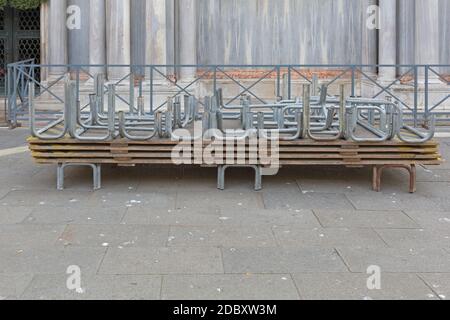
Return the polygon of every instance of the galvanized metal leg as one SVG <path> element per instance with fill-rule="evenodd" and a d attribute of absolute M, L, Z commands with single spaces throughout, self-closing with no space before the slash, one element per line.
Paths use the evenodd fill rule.
<path fill-rule="evenodd" d="M 69 166 L 88 166 L 92 168 L 93 172 L 93 190 L 97 190 L 101 188 L 101 164 L 78 163 L 77 163 L 58 163 L 57 168 L 57 189 L 60 190 L 64 190 L 64 169 Z"/>
<path fill-rule="evenodd" d="M 254 186 L 255 191 L 258 191 L 262 189 L 262 181 L 261 166 L 255 165 L 219 165 L 218 168 L 218 177 L 217 188 L 221 190 L 225 190 L 225 172 L 228 167 L 241 168 L 253 168 L 255 171 L 255 188 Z"/>

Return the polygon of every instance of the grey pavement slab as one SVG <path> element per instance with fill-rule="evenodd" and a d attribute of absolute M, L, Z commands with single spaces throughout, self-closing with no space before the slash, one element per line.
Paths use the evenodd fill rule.
<path fill-rule="evenodd" d="M 323 227 L 328 228 L 340 228 L 344 227 L 353 228 L 420 228 L 420 225 L 407 215 L 401 211 L 384 211 L 340 210 L 314 210 L 314 212 Z"/>
<path fill-rule="evenodd" d="M 251 209 L 263 209 L 263 204 L 259 193 L 252 191 L 239 192 L 229 191 L 222 191 L 215 189 L 217 190 L 202 192 L 180 191 L 177 193 L 176 208 L 186 208 L 184 209 L 201 208 L 207 210 L 217 210 L 223 208 L 235 209 L 238 210 L 242 208 Z"/>
<path fill-rule="evenodd" d="M 4 206 L 0 206 L 0 225 L 5 224 L 14 224 L 22 222 L 30 215 L 33 209 L 30 207 L 20 207 Z"/>
<path fill-rule="evenodd" d="M 319 193 L 306 191 L 300 192 L 269 192 L 263 191 L 264 204 L 266 209 L 292 209 L 296 210 L 303 209 L 353 209 L 353 206 L 343 194 L 339 194 Z"/>
<path fill-rule="evenodd" d="M 278 243 L 281 246 L 295 246 L 307 248 L 314 247 L 327 247 L 332 248 L 337 246 L 356 247 L 386 247 L 386 245 L 382 239 L 378 236 L 376 232 L 371 229 L 363 228 L 355 228 L 351 229 L 347 228 L 325 228 L 299 229 L 288 226 L 279 227 L 273 228 L 274 233 Z"/>
<path fill-rule="evenodd" d="M 334 249 L 326 248 L 300 248 L 296 247 L 284 248 L 275 247 L 271 248 L 262 247 L 258 248 L 244 247 L 240 248 L 222 248 L 225 273 L 284 273 L 307 272 L 344 272 L 348 270 L 347 268 Z"/>
<path fill-rule="evenodd" d="M 415 249 L 420 248 L 450 248 L 450 228 L 446 230 L 420 229 L 376 229 L 376 231 L 387 244 L 392 247 L 411 248 Z"/>
<path fill-rule="evenodd" d="M 118 208 L 103 208 L 99 207 L 85 208 L 80 207 L 76 208 L 70 207 L 51 207 L 39 206 L 34 208 L 30 215 L 25 219 L 24 223 L 33 224 L 119 224 L 126 212 L 126 208 L 122 207 Z"/>
<path fill-rule="evenodd" d="M 74 247 L 68 248 L 47 247 L 49 248 L 31 248 L 22 250 L 18 250 L 9 248 L 5 249 L 0 249 L 0 274 L 15 273 L 57 274 L 66 272 L 67 268 L 72 265 L 78 265 L 84 273 L 95 273 L 97 270 L 106 250 L 105 248 L 76 248 Z"/>
<path fill-rule="evenodd" d="M 305 177 L 301 177 L 296 180 L 302 191 L 310 192 L 329 193 L 341 193 L 364 192 L 371 190 L 371 171 L 367 168 L 359 168 L 354 169 L 350 168 L 340 168 L 342 169 L 331 174 L 321 175 L 318 172 L 315 176 Z M 322 170 L 313 168 L 312 170 Z"/>
<path fill-rule="evenodd" d="M 450 211 L 446 212 L 441 211 L 419 210 L 406 210 L 405 213 L 415 221 L 419 225 L 423 228 L 430 230 L 442 230 L 446 231 L 450 230 Z"/>
<path fill-rule="evenodd" d="M 450 182 L 450 169 L 441 169 L 440 166 L 436 166 L 438 167 L 432 167 L 428 169 L 421 169 L 417 170 L 417 181 L 420 182 Z"/>
<path fill-rule="evenodd" d="M 123 275 L 85 275 L 81 272 L 81 291 L 71 290 L 67 288 L 66 282 L 69 275 L 35 275 L 33 279 L 23 294 L 20 298 L 25 299 L 58 300 L 140 300 L 154 300 L 160 298 L 161 284 L 161 276 Z"/>
<path fill-rule="evenodd" d="M 228 274 L 226 275 L 164 275 L 162 285 L 162 299 L 171 300 L 194 300 L 198 299 L 205 300 L 282 300 L 295 300 L 300 298 L 292 278 L 289 274 L 258 274 L 232 275 Z"/>
<path fill-rule="evenodd" d="M 372 192 L 353 194 L 346 194 L 347 197 L 357 210 L 372 210 L 376 211 L 385 210 L 430 210 L 443 211 L 450 210 L 450 198 L 434 197 L 420 195 L 419 193 L 415 194 L 411 194 L 404 191 L 403 192 L 387 193 L 378 193 Z"/>
<path fill-rule="evenodd" d="M 0 248 L 12 248 L 18 250 L 32 248 L 44 248 L 54 246 L 58 239 L 65 229 L 65 225 L 47 225 L 39 224 L 41 225 L 14 224 L 10 225 L 0 225 Z"/>
<path fill-rule="evenodd" d="M 13 273 L 9 274 L 0 274 L 0 300 L 11 299 L 18 299 L 21 294 L 22 294 L 33 278 L 33 274 L 22 273 Z"/>
<path fill-rule="evenodd" d="M 299 209 L 265 209 L 251 210 L 247 209 L 239 210 L 233 210 L 222 208 L 220 214 L 220 219 L 224 225 L 231 226 L 241 226 L 264 225 L 276 226 L 293 225 L 297 228 L 308 228 L 321 227 L 316 217 L 311 210 Z"/>
<path fill-rule="evenodd" d="M 220 249 L 216 248 L 200 247 L 197 248 L 193 247 L 162 247 L 158 248 L 154 247 L 149 247 L 145 248 L 109 248 L 106 254 L 98 274 L 198 274 L 223 273 L 223 268 Z"/>
<path fill-rule="evenodd" d="M 433 291 L 415 274 L 400 273 L 396 274 L 382 272 L 380 279 L 381 288 L 369 290 L 367 286 L 367 280 L 370 275 L 363 273 L 298 273 L 293 275 L 293 277 L 302 297 L 308 300 L 409 300 L 419 300 L 430 299 L 434 300 L 438 298 Z"/>
<path fill-rule="evenodd" d="M 50 191 L 46 190 L 42 191 L 33 190 L 31 191 L 10 191 L 4 198 L 0 200 L 0 205 L 11 206 L 27 206 L 58 207 L 66 206 L 79 207 L 89 207 L 88 200 L 91 195 L 91 192 L 62 191 Z"/>
<path fill-rule="evenodd" d="M 170 229 L 168 245 L 171 246 L 185 246 L 189 247 L 202 246 L 248 246 L 252 247 L 267 246 L 276 246 L 276 242 L 270 226 L 252 226 L 238 227 L 234 226 L 230 227 L 216 226 L 201 227 L 187 226 L 172 226 Z"/>
<path fill-rule="evenodd" d="M 116 192 L 112 190 L 104 189 L 95 192 L 87 203 L 89 206 L 96 207 L 102 207 L 106 208 L 111 207 L 123 207 L 127 208 L 136 207 L 146 207 L 166 209 L 175 209 L 176 192 L 149 192 L 141 193 L 133 190 L 129 192 Z"/>
<path fill-rule="evenodd" d="M 445 300 L 450 300 L 450 273 L 424 273 L 418 275 L 436 294 L 440 299 Z"/>
<path fill-rule="evenodd" d="M 214 210 L 204 210 L 200 208 L 180 209 L 163 209 L 143 207 L 132 207 L 127 209 L 126 213 L 121 222 L 123 224 L 134 224 L 138 225 L 142 224 L 167 226 L 168 225 L 194 225 L 198 226 L 207 225 L 219 225 L 221 221 L 219 212 Z"/>
<path fill-rule="evenodd" d="M 151 247 L 164 246 L 168 239 L 169 227 L 142 225 L 126 225 L 120 224 L 116 225 L 96 224 L 85 224 L 81 225 L 75 224 L 71 224 L 66 227 L 59 239 L 59 244 L 66 246 L 99 247 Z"/>
<path fill-rule="evenodd" d="M 27 144 L 26 143 L 26 139 L 30 134 L 30 130 L 27 128 L 17 128 L 13 130 L 11 130 L 8 128 L 0 128 L 0 144 L 1 148 L 11 148 L 23 145 Z"/>
<path fill-rule="evenodd" d="M 382 272 L 398 272 L 402 273 L 417 272 L 436 272 L 441 273 L 450 272 L 450 254 L 443 249 L 435 248 L 423 248 L 419 249 L 405 248 L 347 248 L 341 247 L 337 249 L 341 257 L 352 272 L 366 272 L 368 267 L 372 265 L 376 265 L 380 267 Z"/>

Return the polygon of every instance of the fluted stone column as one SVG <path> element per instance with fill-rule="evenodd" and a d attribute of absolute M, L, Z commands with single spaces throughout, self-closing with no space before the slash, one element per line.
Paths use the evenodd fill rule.
<path fill-rule="evenodd" d="M 106 7 L 105 0 L 90 0 L 90 7 L 89 50 L 89 63 L 92 65 L 102 65 L 106 64 Z M 94 75 L 100 73 L 104 73 L 106 69 L 99 67 L 91 67 L 91 73 Z"/>
<path fill-rule="evenodd" d="M 67 0 L 68 9 L 67 16 L 75 15 L 76 22 L 75 25 L 69 25 L 68 30 L 68 60 L 70 65 L 87 65 L 89 62 L 89 9 L 89 0 Z"/>
<path fill-rule="evenodd" d="M 398 47 L 397 46 L 398 54 L 398 64 L 409 65 L 414 64 L 415 60 L 415 5 L 414 1 L 408 0 L 398 0 L 399 5 L 398 6 Z M 399 74 L 402 74 L 408 71 L 411 68 L 405 67 L 398 70 Z"/>
<path fill-rule="evenodd" d="M 179 51 L 179 55 L 178 60 L 181 65 L 193 65 L 197 64 L 197 39 L 196 35 L 197 21 L 197 0 L 184 0 L 179 2 L 178 13 L 179 29 L 176 31 L 179 35 L 178 39 Z M 186 81 L 192 80 L 196 75 L 196 68 L 182 68 L 180 71 L 181 80 Z"/>
<path fill-rule="evenodd" d="M 146 8 L 147 0 L 131 0 L 131 18 L 132 16 L 131 25 L 131 64 L 134 66 L 140 66 L 145 65 L 146 43 L 146 36 L 147 32 L 146 27 Z M 144 76 L 145 70 L 142 68 L 134 68 L 133 73 L 137 76 Z"/>
<path fill-rule="evenodd" d="M 108 65 L 129 65 L 131 62 L 130 39 L 130 0 L 108 0 L 106 4 L 107 48 L 106 56 Z M 108 79 L 119 79 L 127 75 L 130 69 L 129 67 L 112 67 L 108 69 Z"/>
<path fill-rule="evenodd" d="M 67 39 L 66 16 L 67 4 L 66 0 L 51 0 L 49 4 L 49 63 L 54 64 L 63 65 L 67 64 L 68 59 L 67 48 Z M 59 75 L 66 72 L 67 68 L 55 67 L 51 67 L 49 71 L 51 77 L 52 76 Z"/>
<path fill-rule="evenodd" d="M 396 64 L 397 32 L 397 0 L 379 0 L 380 12 L 380 18 L 379 41 L 379 64 L 393 65 Z M 392 81 L 396 76 L 396 68 L 380 67 L 379 70 L 379 79 L 382 81 Z"/>
<path fill-rule="evenodd" d="M 415 19 L 416 23 L 415 36 L 415 64 L 439 64 L 439 46 L 440 48 L 439 39 L 439 0 L 415 0 Z M 429 83 L 438 83 L 439 79 L 434 73 L 430 72 L 429 75 Z M 419 68 L 419 80 L 424 82 L 424 68 Z"/>
<path fill-rule="evenodd" d="M 41 39 L 40 64 L 49 64 L 49 58 L 48 54 L 49 46 L 48 40 L 49 30 L 49 2 L 45 2 L 41 4 L 40 11 L 40 35 Z M 49 71 L 48 68 L 41 68 L 41 81 L 44 82 L 48 79 L 48 75 Z"/>
<path fill-rule="evenodd" d="M 416 31 L 415 44 L 416 42 L 415 59 L 417 64 L 438 64 L 439 62 L 439 7 L 439 0 L 416 0 L 416 13 L 415 17 L 416 23 Z"/>

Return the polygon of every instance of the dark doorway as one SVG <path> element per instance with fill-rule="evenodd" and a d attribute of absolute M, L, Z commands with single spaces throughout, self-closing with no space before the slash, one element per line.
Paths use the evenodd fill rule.
<path fill-rule="evenodd" d="M 25 60 L 33 58 L 36 64 L 40 62 L 40 8 L 25 10 L 18 10 L 10 7 L 6 7 L 0 11 L 0 95 L 5 95 L 6 77 L 6 72 L 7 64 L 12 62 Z"/>

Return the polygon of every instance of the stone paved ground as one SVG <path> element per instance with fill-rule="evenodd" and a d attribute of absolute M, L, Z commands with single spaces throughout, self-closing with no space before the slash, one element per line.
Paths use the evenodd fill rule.
<path fill-rule="evenodd" d="M 438 167 L 420 168 L 418 174 L 418 192 L 413 195 L 407 193 L 407 176 L 401 171 L 386 171 L 383 181 L 383 193 L 375 193 L 370 190 L 370 169 L 317 168 L 283 169 L 277 177 L 264 177 L 264 191 L 253 192 L 251 171 L 229 171 L 226 191 L 216 191 L 215 170 L 148 168 L 103 168 L 103 190 L 92 193 L 90 171 L 84 168 L 71 168 L 67 170 L 66 191 L 55 191 L 55 167 L 34 165 L 28 153 L 12 148 L 24 145 L 25 129 L 10 130 L 0 129 L 0 299 L 314 299 L 444 299 L 450 296 L 450 162 Z M 83 294 L 68 290 L 66 269 L 71 265 L 80 266 Z M 374 264 L 381 268 L 381 290 L 367 290 L 367 267 Z M 450 139 L 442 140 L 442 154 L 450 158 Z"/>

